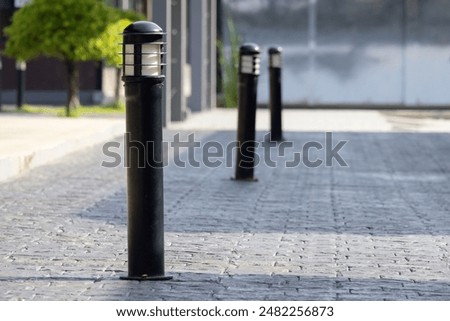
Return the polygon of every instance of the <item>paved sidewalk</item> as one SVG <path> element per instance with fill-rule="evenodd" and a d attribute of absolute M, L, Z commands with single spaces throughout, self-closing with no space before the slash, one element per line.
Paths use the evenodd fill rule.
<path fill-rule="evenodd" d="M 58 159 L 63 156 L 92 145 L 109 140 L 122 135 L 125 127 L 124 118 L 119 116 L 68 118 L 26 114 L 0 113 L 0 181 L 22 174 L 28 170 Z M 450 124 L 448 112 L 439 111 L 422 113 L 423 118 L 411 117 L 405 117 L 405 112 L 396 113 L 394 112 L 334 110 L 284 110 L 283 115 L 283 127 L 285 131 L 328 131 L 377 132 L 405 131 L 422 132 L 450 132 Z M 176 130 L 236 130 L 237 114 L 235 109 L 218 109 L 200 114 L 194 114 L 185 122 L 169 124 L 169 128 Z M 268 130 L 269 120 L 268 110 L 258 110 L 257 125 L 258 130 Z M 417 111 L 412 114 L 417 115 Z"/>
<path fill-rule="evenodd" d="M 283 110 L 283 128 L 285 131 L 322 132 L 326 131 L 341 132 L 450 132 L 450 111 L 387 111 L 365 110 L 330 110 L 318 109 L 316 110 L 312 109 L 289 109 Z M 218 109 L 201 113 L 192 114 L 188 120 L 183 122 L 176 122 L 169 125 L 170 129 L 187 130 L 236 130 L 237 118 L 237 113 L 236 109 Z M 257 130 L 269 130 L 270 116 L 268 109 L 258 109 L 256 119 L 257 123 L 256 126 Z"/>
<path fill-rule="evenodd" d="M 0 184 L 0 299 L 5 300 L 365 300 L 450 300 L 450 198 L 450 177 L 448 120 L 418 120 L 376 113 L 380 130 L 353 131 L 337 130 L 321 124 L 309 131 L 287 131 L 285 137 L 298 147 L 309 141 L 325 142 L 325 131 L 334 131 L 333 141 L 348 140 L 341 155 L 351 166 L 276 168 L 261 165 L 256 169 L 257 183 L 243 183 L 230 180 L 234 170 L 223 165 L 216 168 L 177 167 L 171 162 L 165 170 L 166 272 L 175 277 L 172 281 L 152 283 L 118 280 L 127 271 L 126 230 L 125 172 L 123 168 L 105 168 L 100 165 L 105 158 L 101 153 L 101 144 L 86 148 Z M 235 139 L 235 131 L 226 129 L 234 116 L 231 111 L 228 116 L 221 115 L 222 122 L 211 116 L 209 123 L 216 122 L 213 128 L 194 131 L 202 143 L 215 140 L 224 146 Z M 174 124 L 164 134 L 169 142 L 179 130 L 184 138 L 196 128 L 182 128 L 187 124 Z M 416 133 L 433 121 L 440 123 L 442 133 Z M 357 128 L 358 118 L 345 113 L 349 127 Z M 275 158 L 280 162 L 292 159 L 294 150 L 288 149 L 284 157 Z M 317 113 L 316 124 L 330 122 Z M 298 122 L 306 118 L 305 113 L 294 114 Z M 258 140 L 262 140 L 265 132 L 259 124 Z M 327 115 L 338 120 L 343 114 Z M 201 150 L 197 150 L 196 159 L 202 159 Z M 398 126 L 411 126 L 415 125 L 398 132 Z M 296 122 L 292 113 L 289 121 Z"/>
<path fill-rule="evenodd" d="M 124 131 L 124 122 L 123 117 L 95 117 L 67 118 L 25 114 L 0 113 L 0 181 L 10 178 L 23 173 L 32 168 L 42 165 L 78 150 L 121 135 Z"/>

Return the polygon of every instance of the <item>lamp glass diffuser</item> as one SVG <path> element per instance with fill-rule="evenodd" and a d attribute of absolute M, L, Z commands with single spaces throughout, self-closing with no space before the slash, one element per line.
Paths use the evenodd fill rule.
<path fill-rule="evenodd" d="M 254 73 L 255 75 L 259 75 L 260 73 L 260 65 L 261 59 L 259 55 L 255 56 L 254 57 Z"/>
<path fill-rule="evenodd" d="M 127 76 L 134 76 L 134 45 L 130 44 L 126 44 L 125 46 L 124 57 L 124 75 Z"/>
<path fill-rule="evenodd" d="M 242 55 L 241 58 L 241 73 L 259 75 L 260 69 L 260 59 L 258 55 Z"/>
<path fill-rule="evenodd" d="M 26 63 L 22 61 L 17 61 L 16 64 L 16 70 L 25 71 L 26 69 Z"/>
<path fill-rule="evenodd" d="M 281 54 L 272 54 L 270 57 L 270 66 L 276 68 L 281 68 L 282 65 Z"/>
<path fill-rule="evenodd" d="M 142 76 L 159 76 L 162 74 L 161 53 L 161 44 L 142 44 L 142 68 L 141 72 Z"/>

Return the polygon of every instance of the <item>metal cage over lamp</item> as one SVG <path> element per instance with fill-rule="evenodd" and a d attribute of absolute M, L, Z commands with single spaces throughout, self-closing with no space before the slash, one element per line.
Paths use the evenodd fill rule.
<path fill-rule="evenodd" d="M 260 53 L 259 48 L 256 44 L 248 43 L 241 46 L 240 51 L 240 66 L 239 70 L 241 74 L 245 74 L 258 75 L 260 74 Z"/>
<path fill-rule="evenodd" d="M 140 21 L 130 25 L 124 30 L 123 35 L 124 42 L 122 43 L 123 49 L 123 73 L 124 77 L 158 77 L 163 76 L 163 69 L 165 65 L 164 60 L 166 53 L 164 50 L 165 46 L 165 42 L 163 42 L 164 32 L 159 26 L 154 23 L 145 21 Z"/>
<path fill-rule="evenodd" d="M 280 47 L 271 47 L 268 52 L 269 54 L 269 67 L 274 68 L 281 68 L 282 66 L 282 58 L 281 56 L 282 52 L 282 48 Z"/>

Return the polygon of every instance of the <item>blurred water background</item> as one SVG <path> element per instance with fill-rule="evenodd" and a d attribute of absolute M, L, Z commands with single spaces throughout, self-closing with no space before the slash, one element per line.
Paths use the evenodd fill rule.
<path fill-rule="evenodd" d="M 286 104 L 314 106 L 327 105 L 418 107 L 450 106 L 450 0 L 223 0 L 224 24 L 224 39 L 226 39 L 226 19 L 231 18 L 244 42 L 254 42 L 260 45 L 262 52 L 262 68 L 259 83 L 259 103 L 266 104 L 268 99 L 267 49 L 273 45 L 283 46 L 283 97 Z"/>

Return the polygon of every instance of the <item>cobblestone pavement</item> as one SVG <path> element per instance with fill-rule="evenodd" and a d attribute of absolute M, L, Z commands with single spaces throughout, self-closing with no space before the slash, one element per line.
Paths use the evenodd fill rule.
<path fill-rule="evenodd" d="M 294 168 L 259 166 L 255 172 L 260 181 L 253 183 L 231 181 L 234 170 L 225 166 L 214 168 L 179 168 L 171 164 L 165 171 L 166 253 L 166 270 L 175 280 L 155 283 L 118 280 L 127 273 L 125 172 L 122 167 L 112 169 L 101 167 L 101 145 L 72 154 L 0 185 L 0 299 L 5 300 L 450 300 L 450 197 L 449 134 L 385 133 L 341 133 L 334 134 L 334 145 L 339 140 L 349 140 L 340 153 L 350 166 L 308 168 L 304 166 Z M 196 134 L 203 142 L 213 140 L 226 144 L 235 138 L 233 131 L 204 131 Z M 310 140 L 325 143 L 325 133 L 289 133 L 285 137 L 299 146 Z M 285 158 L 292 158 L 292 150 L 286 150 Z M 309 158 L 323 157 L 322 150 Z M 166 133 L 170 140 L 174 133 Z M 257 138 L 264 139 L 261 131 Z"/>

